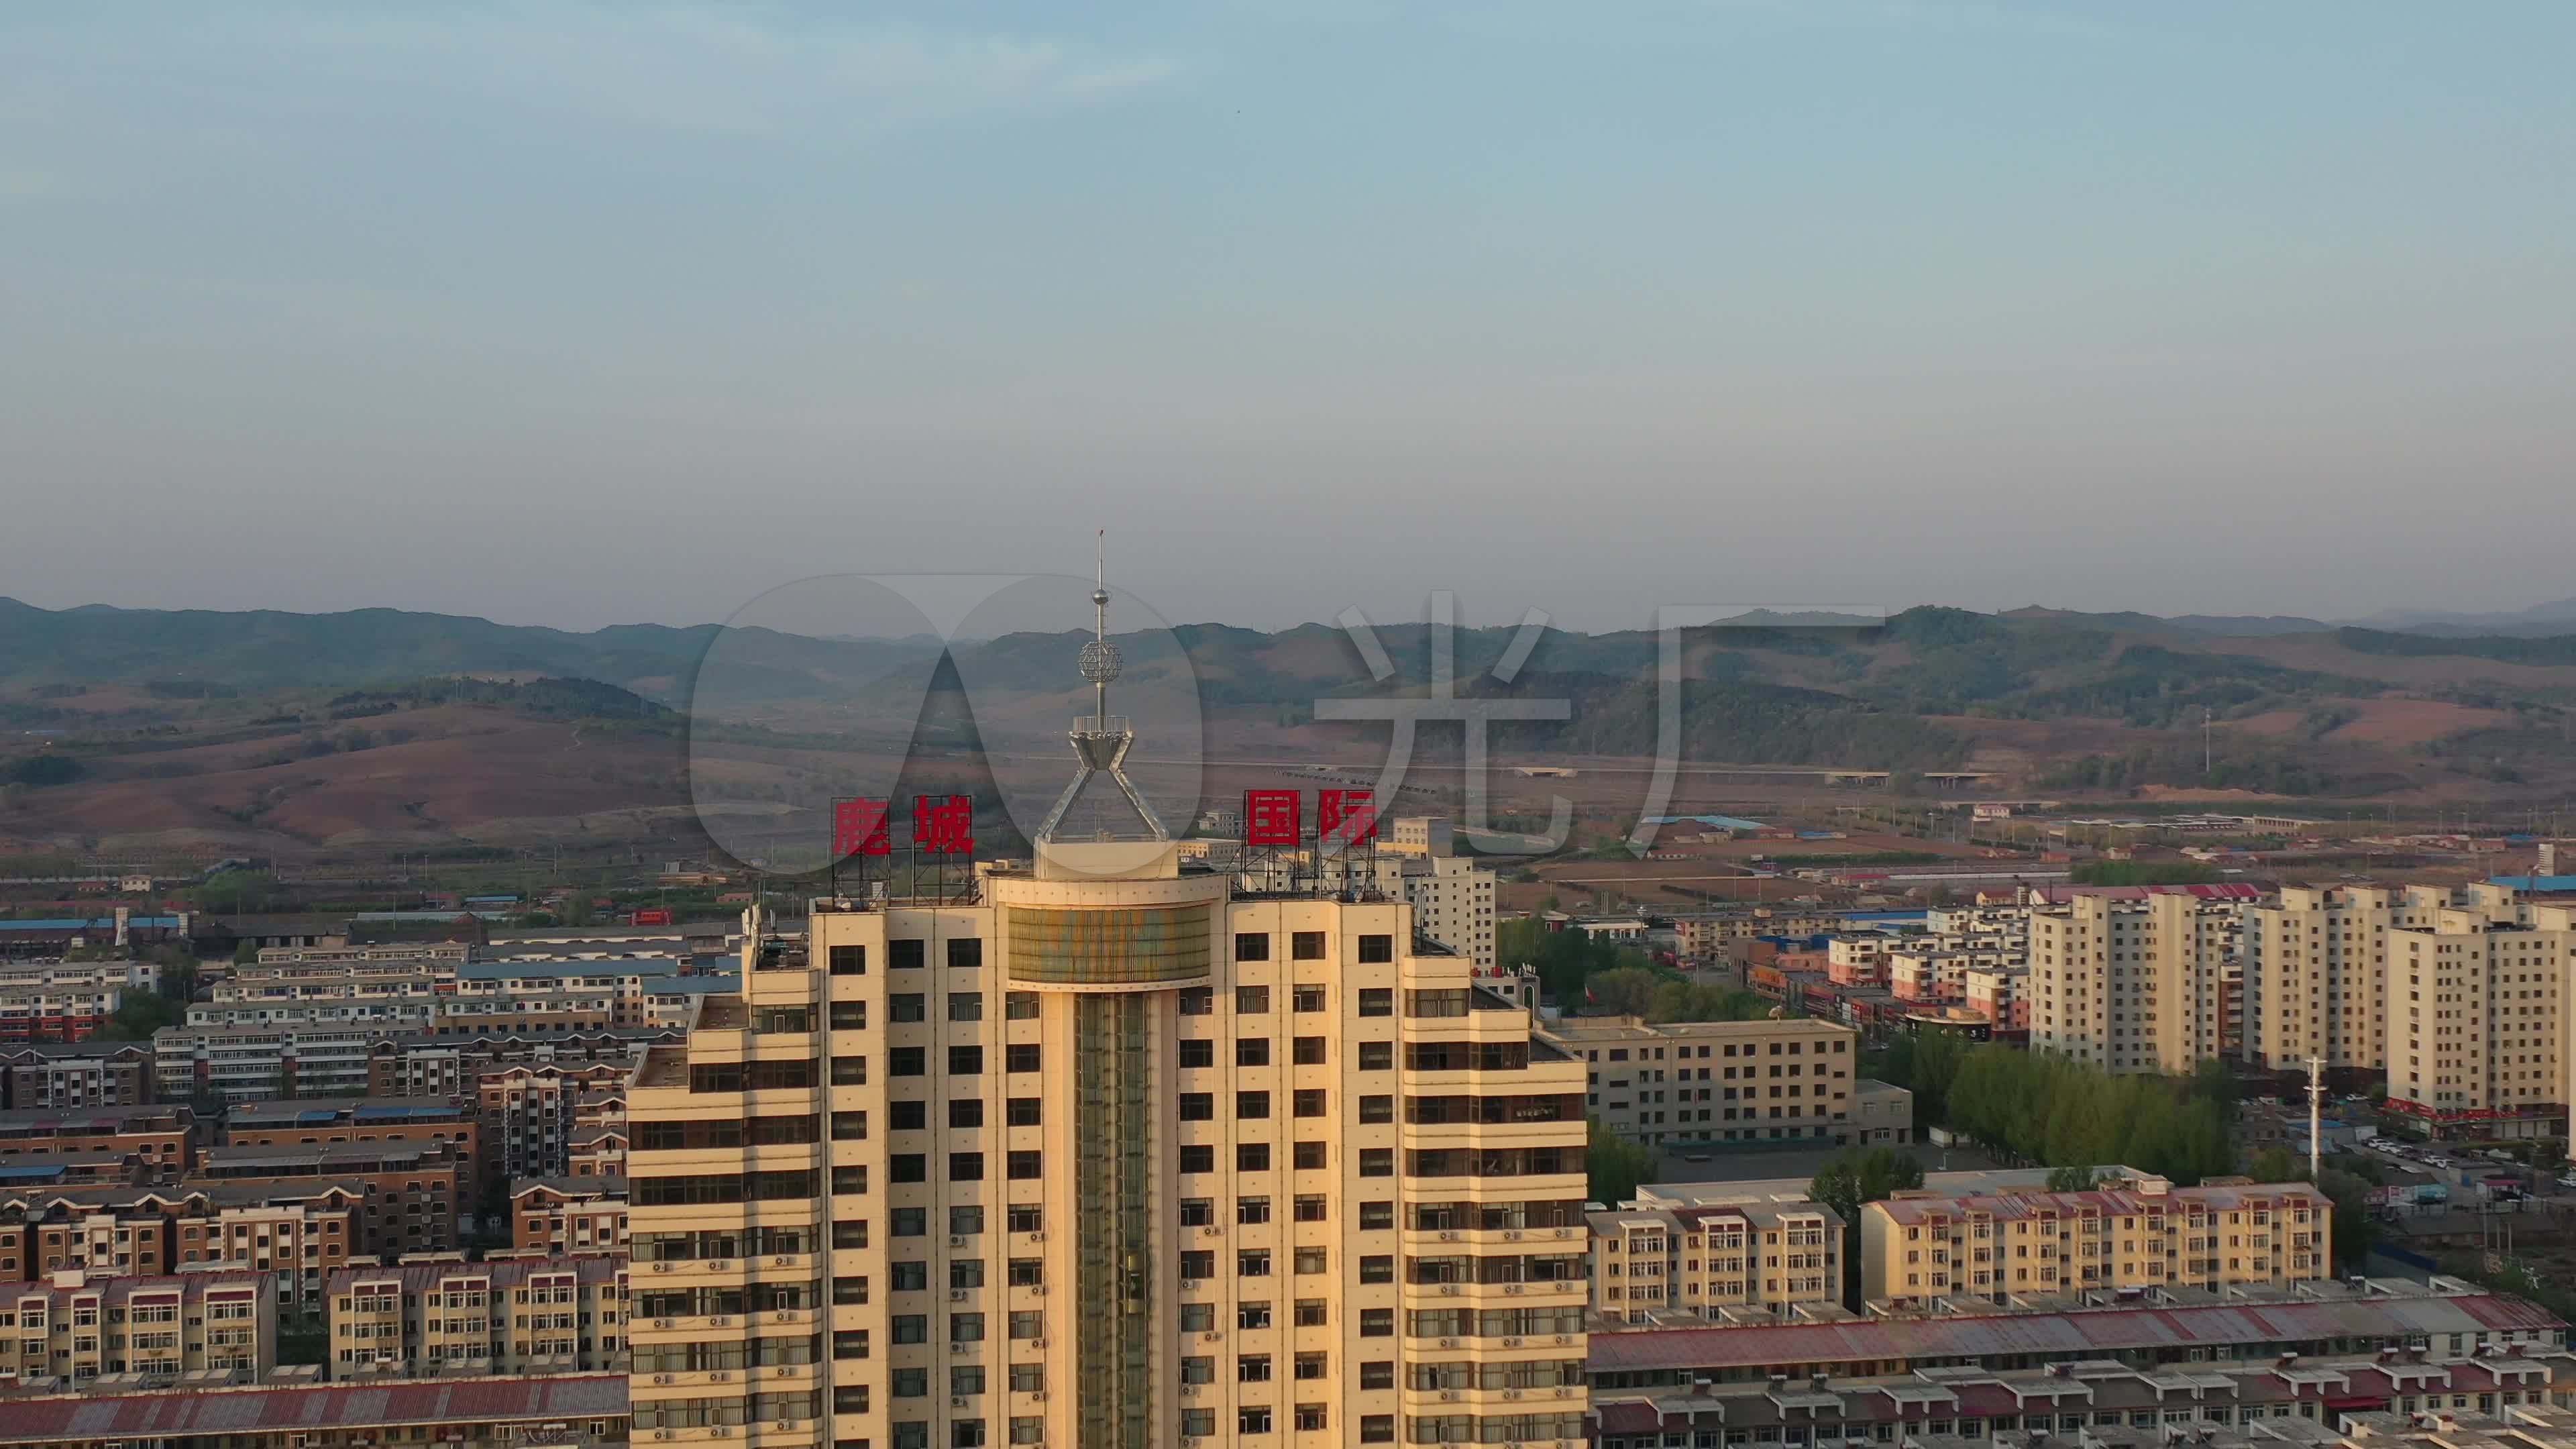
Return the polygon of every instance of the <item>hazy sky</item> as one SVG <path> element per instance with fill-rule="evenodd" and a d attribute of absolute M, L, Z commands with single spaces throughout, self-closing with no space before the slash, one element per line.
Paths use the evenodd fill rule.
<path fill-rule="evenodd" d="M 1025 6 L 231 5 L 13 4 L 0 17 L 0 591 L 35 603 L 324 609 L 380 604 L 573 626 L 719 619 L 786 579 L 842 570 L 1088 570 L 1092 527 L 1108 525 L 1119 579 L 1169 618 L 1274 625 L 1362 607 L 1402 618 L 1444 586 L 1481 622 L 1540 606 L 1575 628 L 1632 627 L 1659 601 L 1865 602 L 2355 614 L 2398 604 L 2498 609 L 2576 593 L 2566 516 L 2576 392 L 2576 5 L 1908 0 L 1309 0 Z"/>

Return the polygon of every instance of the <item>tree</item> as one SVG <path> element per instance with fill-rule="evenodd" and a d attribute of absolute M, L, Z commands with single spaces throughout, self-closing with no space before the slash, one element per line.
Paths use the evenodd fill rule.
<path fill-rule="evenodd" d="M 1846 1224 L 1857 1228 L 1864 1204 L 1887 1199 L 1897 1191 L 1920 1188 L 1925 1178 L 1921 1164 L 1912 1154 L 1885 1147 L 1847 1148 L 1828 1161 L 1811 1179 L 1809 1196 L 1815 1201 L 1833 1208 Z"/>
<path fill-rule="evenodd" d="M 2093 1167 L 2072 1165 L 2051 1169 L 2046 1182 L 2046 1190 L 2053 1193 L 2090 1191 L 2096 1186 L 2097 1178 Z"/>
<path fill-rule="evenodd" d="M 1924 1176 L 1920 1162 L 1911 1154 L 1884 1147 L 1846 1149 L 1827 1162 L 1811 1180 L 1809 1194 L 1813 1200 L 1832 1208 L 1844 1223 L 1842 1300 L 1846 1306 L 1857 1306 L 1860 1290 L 1862 1209 L 1866 1203 L 1885 1200 L 1897 1191 L 1922 1187 Z"/>
<path fill-rule="evenodd" d="M 1648 1148 L 1623 1137 L 1607 1128 L 1597 1117 L 1590 1120 L 1587 1150 L 1588 1191 L 1590 1200 L 1612 1206 L 1634 1199 L 1638 1187 L 1653 1177 L 1658 1165 L 1657 1155 Z"/>
<path fill-rule="evenodd" d="M 236 945 L 231 959 L 235 966 L 250 966 L 257 965 L 259 960 L 259 946 L 253 941 L 242 941 Z"/>
<path fill-rule="evenodd" d="M 2307 1180 L 2306 1162 L 2284 1148 L 2272 1147 L 2255 1153 L 2249 1161 L 2247 1172 L 2254 1181 L 2260 1183 L 2274 1183 Z"/>
<path fill-rule="evenodd" d="M 1624 967 L 1588 976 L 1582 983 L 1588 1014 L 1647 1016 L 1663 979 L 1649 969 Z"/>
<path fill-rule="evenodd" d="M 2332 1200 L 2331 1230 L 2335 1255 L 2339 1261 L 2354 1272 L 2363 1271 L 2368 1255 L 2379 1234 L 2379 1224 L 2369 1207 L 2370 1185 L 2353 1174 L 2327 1169 L 2317 1186 Z"/>
<path fill-rule="evenodd" d="M 100 1040 L 149 1042 L 159 1029 L 184 1023 L 185 1006 L 162 995 L 128 993 L 110 1019 L 96 1030 L 95 1035 Z"/>

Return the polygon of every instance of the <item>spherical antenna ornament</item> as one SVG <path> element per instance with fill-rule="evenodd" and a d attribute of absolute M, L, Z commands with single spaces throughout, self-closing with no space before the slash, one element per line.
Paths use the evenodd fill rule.
<path fill-rule="evenodd" d="M 1104 640 L 1096 639 L 1082 645 L 1079 655 L 1079 667 L 1081 675 L 1086 681 L 1096 684 L 1105 684 L 1119 677 L 1121 670 L 1121 658 L 1117 647 Z"/>

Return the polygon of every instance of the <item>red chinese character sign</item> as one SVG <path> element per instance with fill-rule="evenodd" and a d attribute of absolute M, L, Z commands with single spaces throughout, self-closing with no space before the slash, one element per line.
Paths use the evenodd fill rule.
<path fill-rule="evenodd" d="M 970 795 L 953 794 L 943 796 L 915 795 L 913 805 L 913 842 L 917 851 L 927 854 L 971 856 L 973 849 L 973 804 Z"/>
<path fill-rule="evenodd" d="M 1250 846 L 1294 847 L 1300 843 L 1301 797 L 1297 790 L 1255 789 L 1245 791 L 1243 816 L 1244 844 Z"/>
<path fill-rule="evenodd" d="M 1372 793 L 1369 789 L 1325 789 L 1318 792 L 1318 837 L 1326 849 L 1336 849 L 1376 839 L 1377 829 Z"/>
<path fill-rule="evenodd" d="M 832 856 L 835 860 L 850 856 L 887 856 L 892 852 L 887 824 L 888 802 L 880 798 L 847 798 L 835 800 L 832 805 Z"/>

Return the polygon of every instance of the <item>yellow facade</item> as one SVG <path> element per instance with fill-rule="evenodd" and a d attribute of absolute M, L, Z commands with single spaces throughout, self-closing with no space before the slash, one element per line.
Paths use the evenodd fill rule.
<path fill-rule="evenodd" d="M 1608 1317 L 1630 1322 L 1671 1321 L 1675 1315 L 1722 1319 L 1735 1310 L 1759 1310 L 1773 1314 L 1801 1305 L 1840 1304 L 1843 1219 L 1822 1204 L 1800 1203 L 1678 1208 L 1632 1208 L 1591 1213 L 1594 1309 Z"/>
<path fill-rule="evenodd" d="M 2304 1183 L 2173 1188 L 2152 1178 L 2123 1188 L 2069 1193 L 2019 1193 L 1951 1198 L 1920 1192 L 1866 1205 L 1862 1214 L 1862 1293 L 1865 1300 L 2070 1295 L 2096 1290 L 2272 1284 L 2320 1279 L 2331 1275 L 2331 1204 Z"/>
<path fill-rule="evenodd" d="M 2188 1074 L 2203 1060 L 2220 1056 L 2227 1040 L 2240 918 L 2238 905 L 2179 894 L 2155 894 L 2136 902 L 2081 895 L 2062 908 L 2032 911 L 2027 929 L 2030 1046 L 2118 1073 Z"/>
<path fill-rule="evenodd" d="M 747 941 L 743 997 L 712 1003 L 685 1047 L 654 1048 L 629 1093 L 635 1435 L 642 1441 L 881 1446 L 1335 1444 L 1473 1439 L 1552 1445 L 1582 1437 L 1583 1067 L 1531 1038 L 1526 1013 L 1473 986 L 1467 957 L 1415 946 L 1410 907 L 1397 900 L 1238 895 L 1223 875 L 1181 871 L 1168 844 L 1048 846 L 1036 870 L 988 869 L 972 905 L 821 903 L 802 942 Z"/>

